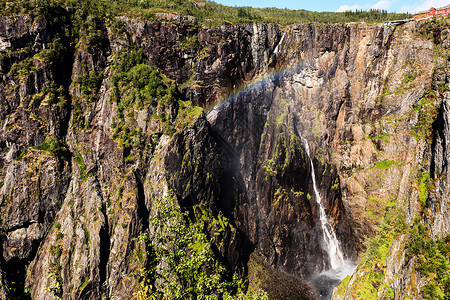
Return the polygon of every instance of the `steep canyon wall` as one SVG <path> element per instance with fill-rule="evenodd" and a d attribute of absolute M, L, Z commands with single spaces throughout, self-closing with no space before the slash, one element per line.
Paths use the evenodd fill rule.
<path fill-rule="evenodd" d="M 230 271 L 251 279 L 249 284 L 267 289 L 270 297 L 316 297 L 307 280 L 328 267 L 312 185 L 309 159 L 296 129 L 309 141 L 317 180 L 327 213 L 347 259 L 362 261 L 355 274 L 334 297 L 357 298 L 358 280 L 380 266 L 364 261 L 365 239 L 382 231 L 382 220 L 388 210 L 402 211 L 407 227 L 413 227 L 416 216 L 429 226 L 432 238 L 443 238 L 448 232 L 447 176 L 448 86 L 447 29 L 431 40 L 421 34 L 421 24 L 413 22 L 398 27 L 361 24 L 331 25 L 303 24 L 282 29 L 272 24 L 249 24 L 202 28 L 190 23 L 152 22 L 122 17 L 115 20 L 91 19 L 89 25 L 73 26 L 71 12 L 61 9 L 57 16 L 3 15 L 0 24 L 0 125 L 1 292 L 3 299 L 29 292 L 33 299 L 58 298 L 126 298 L 141 291 L 140 271 L 150 266 L 152 258 L 140 237 L 155 232 L 153 219 L 159 214 L 157 202 L 170 197 L 194 219 L 203 220 L 202 230 L 211 240 L 214 257 Z M 409 293 L 414 298 L 420 297 L 421 285 L 412 279 L 414 258 L 404 256 L 408 231 L 402 231 L 392 238 L 386 265 L 381 266 L 382 284 L 372 289 L 380 297 L 388 295 L 390 288 L 398 299 Z M 425 172 L 434 183 L 423 205 L 420 187 Z M 261 277 L 253 276 L 262 265 L 267 274 Z M 269 284 L 278 278 L 287 278 L 275 288 Z"/>

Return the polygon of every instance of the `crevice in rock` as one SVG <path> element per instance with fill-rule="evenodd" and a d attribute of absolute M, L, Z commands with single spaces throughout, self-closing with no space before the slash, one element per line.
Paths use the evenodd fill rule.
<path fill-rule="evenodd" d="M 32 220 L 26 220 L 26 221 L 18 225 L 13 226 L 9 227 L 8 228 L 6 231 L 7 233 L 12 232 L 19 229 L 26 228 L 27 228 L 33 224 L 38 223 L 38 221 Z M 40 219 L 42 218 L 38 218 Z M 40 221 L 42 220 L 38 220 Z"/>
<path fill-rule="evenodd" d="M 110 257 L 110 248 L 111 246 L 109 229 L 109 221 L 107 213 L 107 209 L 106 205 L 107 205 L 102 193 L 101 186 L 100 182 L 96 176 L 96 187 L 98 194 L 101 199 L 101 210 L 104 219 L 104 223 L 99 232 L 100 241 L 99 262 L 98 269 L 99 267 L 99 289 L 102 294 L 106 294 L 107 288 L 105 285 L 107 277 L 107 267 Z"/>
<path fill-rule="evenodd" d="M 188 208 L 193 207 L 196 202 L 191 194 L 188 194 L 187 196 L 179 200 L 178 199 L 178 204 L 179 204 L 181 208 Z"/>
<path fill-rule="evenodd" d="M 7 262 L 2 264 L 4 273 L 6 279 L 9 284 L 9 292 L 8 299 L 31 299 L 31 295 L 26 293 L 24 289 L 25 287 L 26 267 L 28 264 L 28 262 L 15 258 Z"/>
<path fill-rule="evenodd" d="M 110 256 L 110 243 L 109 224 L 107 216 L 105 212 L 104 212 L 105 222 L 104 226 L 102 226 L 99 233 L 100 237 L 100 241 L 99 262 L 99 274 L 100 280 L 99 285 L 103 295 L 106 290 L 105 284 L 107 275 L 107 266 Z M 103 207 L 103 211 L 106 208 Z M 105 205 L 103 202 L 104 207 Z"/>
<path fill-rule="evenodd" d="M 35 240 L 31 245 L 32 250 L 31 250 L 29 256 L 28 254 L 29 259 L 22 259 L 15 257 L 6 262 L 3 255 L 0 256 L 0 263 L 4 278 L 8 287 L 9 287 L 8 294 L 6 295 L 8 299 L 21 299 L 19 300 L 31 299 L 31 295 L 25 291 L 25 284 L 26 278 L 27 268 L 32 259 L 36 256 L 39 246 L 41 240 Z M 5 236 L 1 236 L 0 250 L 3 254 L 3 247 Z"/>
<path fill-rule="evenodd" d="M 438 115 L 436 119 L 432 124 L 433 134 L 431 146 L 432 152 L 431 150 L 430 171 L 430 178 L 435 178 L 436 174 L 435 175 L 436 169 L 436 160 L 440 158 L 435 157 L 437 156 L 436 149 L 438 141 L 439 139 L 443 153 L 442 152 L 443 165 L 447 163 L 446 159 L 445 150 L 446 150 L 445 143 L 445 135 L 442 133 L 445 127 L 444 112 L 444 105 L 442 102 L 439 109 Z"/>
<path fill-rule="evenodd" d="M 138 175 L 138 174 L 134 173 L 136 183 L 138 192 L 137 197 L 138 210 L 137 208 L 138 215 L 142 223 L 144 229 L 148 228 L 149 226 L 149 212 L 145 203 L 145 199 L 144 186 L 142 181 Z"/>

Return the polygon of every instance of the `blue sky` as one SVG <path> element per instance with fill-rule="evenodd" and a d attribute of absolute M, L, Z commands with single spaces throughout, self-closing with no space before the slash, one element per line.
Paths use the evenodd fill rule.
<path fill-rule="evenodd" d="M 441 7 L 450 4 L 450 0 L 350 0 L 336 1 L 328 0 L 320 1 L 290 0 L 215 0 L 216 3 L 232 6 L 272 7 L 295 9 L 304 9 L 314 11 L 340 11 L 360 9 L 367 10 L 372 8 L 377 9 L 383 9 L 392 12 L 415 12 L 429 9 L 431 7 Z"/>

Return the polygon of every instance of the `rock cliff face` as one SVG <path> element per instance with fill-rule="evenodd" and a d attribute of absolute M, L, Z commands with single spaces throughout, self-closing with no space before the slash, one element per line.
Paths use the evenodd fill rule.
<path fill-rule="evenodd" d="M 413 228 L 416 216 L 427 226 L 432 239 L 443 239 L 449 231 L 447 178 L 448 118 L 448 63 L 446 34 L 432 40 L 423 37 L 420 24 L 410 23 L 397 27 L 357 24 L 321 26 L 310 24 L 292 26 L 283 31 L 276 25 L 251 24 L 201 28 L 190 23 L 152 22 L 122 17 L 115 20 L 92 19 L 73 27 L 73 12 L 62 9 L 54 16 L 3 15 L 0 21 L 0 202 L 1 220 L 0 295 L 5 298 L 29 295 L 34 299 L 60 298 L 126 298 L 141 293 L 143 268 L 150 268 L 152 257 L 141 253 L 141 237 L 157 232 L 152 220 L 159 215 L 156 203 L 173 195 L 178 206 L 196 220 L 203 220 L 202 230 L 210 239 L 215 259 L 223 263 L 226 269 L 243 277 L 250 275 L 250 286 L 264 287 L 272 298 L 299 296 L 316 297 L 307 280 L 330 266 L 323 247 L 318 208 L 314 198 L 309 158 L 298 132 L 307 140 L 328 219 L 335 230 L 346 259 L 362 261 L 355 273 L 335 294 L 336 298 L 359 298 L 354 292 L 365 273 L 370 274 L 377 265 L 362 258 L 365 238 L 383 231 L 382 219 L 387 210 L 401 209 L 408 228 Z M 384 281 L 371 292 L 380 297 L 389 295 L 391 289 L 400 300 L 405 294 L 418 299 L 427 281 L 418 282 L 413 255 L 405 253 L 409 232 L 405 229 L 389 240 L 387 262 L 380 269 Z M 424 172 L 434 187 L 424 196 L 420 187 Z M 272 290 L 269 283 L 286 277 L 286 285 Z"/>

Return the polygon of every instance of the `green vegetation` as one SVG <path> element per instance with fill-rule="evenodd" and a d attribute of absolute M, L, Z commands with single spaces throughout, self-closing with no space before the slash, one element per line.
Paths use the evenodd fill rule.
<path fill-rule="evenodd" d="M 86 181 L 90 176 L 94 176 L 96 173 L 92 171 L 88 173 L 86 173 L 86 165 L 80 151 L 77 151 L 75 156 L 73 158 L 75 162 L 79 165 L 80 177 L 82 182 Z"/>
<path fill-rule="evenodd" d="M 8 9 L 14 7 L 22 7 L 18 12 L 28 13 L 32 15 L 48 16 L 48 20 L 53 26 L 54 30 L 49 40 L 46 41 L 46 47 L 38 52 L 31 41 L 17 49 L 13 47 L 0 51 L 0 59 L 5 61 L 5 71 L 14 76 L 26 76 L 38 70 L 39 67 L 43 61 L 53 64 L 60 62 L 69 51 L 67 45 L 71 44 L 74 34 L 71 30 L 73 26 L 69 26 L 69 19 L 67 15 L 61 13 L 62 7 L 54 4 L 53 10 L 51 14 L 45 13 L 44 10 L 50 10 L 51 3 L 42 4 L 42 8 L 29 8 L 30 4 L 35 1 L 14 1 L 10 2 L 0 1 L 0 14 L 5 13 L 15 12 Z"/>
<path fill-rule="evenodd" d="M 49 44 L 49 48 L 45 49 L 38 53 L 35 57 L 42 60 L 46 60 L 50 62 L 54 62 L 55 60 L 59 59 L 62 54 L 67 51 L 67 49 L 58 33 L 57 33 Z"/>
<path fill-rule="evenodd" d="M 88 276 L 83 283 L 79 288 L 78 291 L 81 292 L 82 292 L 87 285 L 90 279 L 90 277 Z"/>
<path fill-rule="evenodd" d="M 142 267 L 137 277 L 141 285 L 141 290 L 134 296 L 139 299 L 211 299 L 215 298 L 232 299 L 237 295 L 238 299 L 244 299 L 242 288 L 242 282 L 225 267 L 216 256 L 211 240 L 203 231 L 205 224 L 203 220 L 190 216 L 187 211 L 183 212 L 176 203 L 175 195 L 171 195 L 163 199 L 156 200 L 153 208 L 158 214 L 150 219 L 151 225 L 155 229 L 152 234 L 143 234 L 136 239 L 139 248 L 136 253 L 141 263 L 146 256 L 152 261 Z M 217 226 L 227 226 L 223 217 L 217 220 Z"/>
<path fill-rule="evenodd" d="M 92 13 L 88 11 L 84 11 L 83 13 L 75 16 L 76 17 L 75 24 L 79 24 L 81 34 L 80 39 L 80 44 L 88 50 L 88 52 L 93 53 L 93 49 L 97 48 L 97 47 L 101 46 L 105 38 L 102 31 L 102 20 L 98 17 L 104 17 L 99 15 L 98 14 L 96 18 Z"/>
<path fill-rule="evenodd" d="M 189 101 L 185 101 L 179 100 L 178 103 L 179 110 L 176 121 L 175 125 L 175 129 L 177 130 L 181 130 L 182 128 L 186 126 L 191 125 L 203 114 L 203 110 L 202 108 L 197 106 L 193 106 L 191 102 Z"/>
<path fill-rule="evenodd" d="M 75 79 L 74 83 L 76 83 L 80 84 L 80 86 L 82 97 L 87 98 L 87 102 L 92 102 L 100 86 L 103 79 L 103 70 L 94 71 L 94 70 L 86 74 Z"/>
<path fill-rule="evenodd" d="M 447 31 L 449 24 L 449 17 L 443 18 L 434 18 L 424 21 L 420 22 L 416 28 L 416 33 L 424 37 L 433 41 L 435 45 L 440 45 L 441 41 L 445 39 L 441 39 L 441 34 L 449 35 Z"/>
<path fill-rule="evenodd" d="M 59 262 L 57 264 L 51 263 L 48 272 L 48 276 L 52 281 L 52 285 L 48 287 L 44 290 L 44 295 L 48 292 L 49 292 L 53 295 L 55 299 L 61 299 L 62 293 L 62 279 L 61 272 L 62 268 Z"/>
<path fill-rule="evenodd" d="M 336 295 L 344 295 L 345 291 L 346 288 L 351 278 L 350 274 L 348 277 L 347 275 L 337 287 Z"/>
<path fill-rule="evenodd" d="M 113 0 L 109 1 L 99 0 L 81 0 L 40 0 L 32 1 L 22 0 L 14 1 L 0 0 L 0 13 L 17 13 L 37 10 L 41 13 L 50 13 L 56 6 L 69 6 L 85 12 L 96 17 L 106 17 L 110 18 L 119 15 L 139 16 L 144 19 L 156 20 L 155 13 L 165 13 L 194 16 L 196 22 L 204 25 L 211 26 L 221 25 L 225 22 L 235 23 L 256 22 L 286 24 L 311 22 L 328 23 L 357 22 L 365 22 L 376 23 L 391 20 L 411 18 L 409 14 L 401 14 L 389 13 L 383 10 L 374 10 L 337 13 L 333 12 L 314 12 L 303 10 L 293 10 L 270 8 L 263 9 L 248 7 L 231 7 L 222 5 L 209 1 L 169 0 L 162 1 L 158 0 Z M 96 27 L 91 25 L 89 39 L 95 40 L 98 36 Z"/>
<path fill-rule="evenodd" d="M 269 176 L 275 177 L 276 176 L 282 176 L 282 174 L 286 174 L 286 171 L 289 167 L 294 157 L 296 157 L 298 149 L 300 149 L 300 139 L 295 135 L 286 136 L 282 128 L 282 122 L 280 121 L 285 114 L 280 115 L 274 121 L 277 127 L 278 134 L 275 135 L 274 147 L 271 154 L 266 161 L 263 166 L 266 172 L 266 179 Z M 265 142 L 264 140 L 261 142 Z"/>
<path fill-rule="evenodd" d="M 24 148 L 22 149 L 21 149 L 18 155 L 15 159 L 17 161 L 21 161 L 26 154 L 27 154 L 28 150 L 29 149 Z"/>
<path fill-rule="evenodd" d="M 122 199 L 123 195 L 124 188 L 123 185 L 120 185 L 118 188 L 118 198 L 121 199 Z"/>
<path fill-rule="evenodd" d="M 390 134 L 385 132 L 382 132 L 378 133 L 373 133 L 368 137 L 372 140 L 375 140 L 382 141 L 387 143 L 389 141 L 388 138 L 392 135 Z"/>
<path fill-rule="evenodd" d="M 135 157 L 148 147 L 153 147 L 144 143 L 145 138 L 141 128 L 135 126 L 135 110 L 145 108 L 150 108 L 154 113 L 152 118 L 160 124 L 160 132 L 172 136 L 176 131 L 175 127 L 179 128 L 183 127 L 182 122 L 178 117 L 176 121 L 172 116 L 175 108 L 183 120 L 191 120 L 190 116 L 194 114 L 187 103 L 176 101 L 177 91 L 174 82 L 166 77 L 150 64 L 147 58 L 141 50 L 127 50 L 117 54 L 116 64 L 113 65 L 114 73 L 111 80 L 113 92 L 112 99 L 117 102 L 117 119 L 113 122 L 112 127 L 114 130 L 112 137 L 117 140 L 119 145 L 125 152 L 130 153 L 125 160 L 128 162 L 134 161 Z M 179 108 L 176 104 L 182 104 Z"/>
<path fill-rule="evenodd" d="M 391 288 L 383 283 L 383 279 L 386 267 L 386 258 L 389 252 L 390 247 L 395 237 L 406 232 L 408 227 L 405 221 L 405 215 L 403 207 L 396 207 L 394 203 L 390 203 L 389 207 L 386 212 L 381 222 L 380 227 L 379 234 L 367 240 L 366 245 L 367 249 L 364 260 L 360 264 L 359 269 L 360 273 L 351 287 L 351 293 L 354 299 L 378 299 L 378 292 L 385 288 L 386 289 L 385 296 L 393 298 L 393 292 Z M 338 291 L 341 295 L 345 292 L 345 288 L 349 281 L 348 277 L 337 287 Z"/>
<path fill-rule="evenodd" d="M 155 104 L 157 100 L 164 105 L 169 106 L 174 103 L 174 98 L 175 88 L 174 83 L 157 70 L 156 68 L 150 65 L 148 60 L 141 50 L 133 51 L 127 52 L 122 52 L 117 55 L 118 62 L 114 67 L 116 72 L 112 79 L 114 97 L 118 102 L 119 110 L 131 107 L 135 105 L 138 108 L 151 104 Z"/>
<path fill-rule="evenodd" d="M 49 261 L 48 278 L 52 280 L 51 284 L 44 289 L 44 295 L 49 292 L 52 294 L 55 299 L 61 299 L 63 291 L 62 290 L 63 279 L 62 278 L 62 267 L 60 261 L 62 253 L 62 240 L 64 236 L 61 232 L 61 224 L 55 220 L 54 227 L 57 233 L 56 234 L 56 244 L 50 245 L 50 251 L 54 256 L 53 261 Z"/>
<path fill-rule="evenodd" d="M 47 138 L 44 142 L 38 145 L 32 147 L 33 149 L 42 151 L 46 152 L 51 155 L 59 158 L 64 160 L 68 158 L 69 153 L 65 145 L 61 140 L 54 138 Z"/>
<path fill-rule="evenodd" d="M 403 74 L 402 83 L 405 84 L 409 83 L 410 82 L 414 81 L 414 80 L 419 74 L 415 72 L 411 73 L 408 72 Z"/>
<path fill-rule="evenodd" d="M 432 137 L 432 125 L 437 116 L 438 107 L 435 103 L 436 96 L 434 91 L 430 91 L 425 93 L 423 97 L 413 106 L 413 112 L 419 112 L 419 124 L 413 128 L 413 130 L 409 133 L 417 139 L 425 139 L 429 141 Z"/>
<path fill-rule="evenodd" d="M 124 150 L 126 163 L 131 163 L 136 160 L 142 158 L 143 152 L 152 151 L 158 142 L 159 138 L 162 134 L 170 136 L 195 122 L 204 113 L 202 108 L 193 106 L 191 102 L 179 100 L 179 93 L 174 81 L 168 78 L 156 69 L 141 50 L 137 50 L 130 48 L 118 53 L 116 57 L 116 62 L 112 67 L 114 71 L 111 80 L 113 93 L 111 99 L 117 103 L 117 116 L 110 126 L 114 131 L 112 136 L 118 143 L 119 147 Z M 149 110 L 151 115 L 150 119 L 151 129 L 144 133 L 141 127 L 136 126 L 137 112 L 143 109 Z M 145 143 L 148 138 L 151 142 Z"/>
<path fill-rule="evenodd" d="M 425 173 L 419 173 L 418 179 L 417 181 L 417 185 L 415 186 L 418 191 L 419 195 L 419 200 L 421 204 L 422 209 L 424 210 L 428 206 L 428 202 L 429 190 L 432 184 L 432 183 L 429 172 Z"/>
<path fill-rule="evenodd" d="M 26 75 L 33 72 L 37 70 L 37 69 L 34 65 L 34 59 L 31 57 L 14 64 L 11 68 L 9 72 L 10 75 L 17 76 Z"/>
<path fill-rule="evenodd" d="M 73 97 L 72 102 L 73 107 L 72 111 L 73 119 L 73 123 L 76 127 L 88 129 L 89 127 L 89 120 L 84 117 L 83 112 L 89 104 L 94 102 L 94 101 L 103 79 L 103 69 L 99 70 L 95 70 L 87 71 L 85 75 L 80 76 L 73 81 L 71 85 L 78 85 L 81 93 L 79 97 Z M 83 69 L 87 69 L 86 65 Z"/>
<path fill-rule="evenodd" d="M 55 82 L 48 82 L 44 87 L 42 91 L 42 95 L 47 95 L 43 98 L 46 99 L 48 105 L 57 105 L 61 108 L 63 108 L 66 104 L 67 103 L 65 95 L 64 87 L 61 85 L 58 86 Z"/>
<path fill-rule="evenodd" d="M 376 169 L 384 170 L 389 169 L 392 165 L 396 165 L 398 163 L 395 161 L 384 159 L 384 160 L 377 162 L 374 167 Z"/>
<path fill-rule="evenodd" d="M 411 229 L 407 247 L 406 248 L 408 257 L 416 257 L 417 259 L 415 266 L 422 276 L 426 277 L 429 281 L 423 290 L 423 297 L 426 299 L 448 299 L 450 295 L 450 235 L 442 239 L 434 240 L 430 238 L 428 228 L 420 222 L 419 218 L 414 219 L 414 225 Z"/>
<path fill-rule="evenodd" d="M 404 247 L 406 254 L 405 267 L 413 260 L 415 270 L 420 273 L 421 277 L 427 283 L 421 291 L 424 299 L 449 299 L 450 293 L 450 236 L 439 239 L 433 239 L 426 224 L 422 222 L 420 217 L 416 217 L 411 228 L 406 224 L 404 209 L 400 206 L 396 206 L 391 202 L 381 223 L 378 235 L 367 240 L 365 258 L 359 268 L 359 275 L 351 287 L 350 291 L 355 299 L 378 299 L 380 291 L 384 290 L 384 296 L 393 299 L 394 294 L 391 288 L 383 284 L 383 280 L 386 266 L 386 258 L 394 238 L 401 234 L 407 237 Z M 429 172 L 419 172 L 417 179 L 413 186 L 417 192 L 422 208 L 421 214 L 425 215 L 429 205 L 429 194 L 434 188 L 433 182 Z M 345 290 L 345 282 L 337 288 L 342 294 Z"/>
<path fill-rule="evenodd" d="M 408 227 L 405 221 L 405 214 L 403 208 L 399 208 L 393 207 L 394 203 L 390 203 L 390 206 L 387 210 L 385 215 L 382 220 L 380 224 L 380 230 L 379 234 L 374 237 L 367 240 L 366 245 L 367 245 L 366 258 L 367 262 L 377 262 L 385 265 L 386 256 L 389 250 L 391 244 L 394 238 L 400 234 L 405 233 Z"/>
<path fill-rule="evenodd" d="M 173 46 L 175 48 L 183 49 L 196 48 L 201 48 L 202 46 L 198 38 L 198 36 L 197 32 L 191 32 L 193 33 L 185 36 L 184 36 L 182 40 L 178 42 L 179 43 Z"/>
<path fill-rule="evenodd" d="M 419 101 L 415 104 L 413 106 L 413 111 L 419 111 L 424 108 L 434 105 L 435 98 L 434 93 L 430 92 L 427 92 L 423 97 L 419 99 Z"/>

